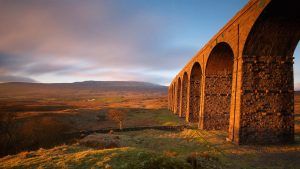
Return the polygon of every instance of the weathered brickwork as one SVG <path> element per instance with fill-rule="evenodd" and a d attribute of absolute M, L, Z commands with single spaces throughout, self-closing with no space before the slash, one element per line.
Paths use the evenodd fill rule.
<path fill-rule="evenodd" d="M 181 112 L 180 117 L 186 117 L 187 111 L 187 100 L 188 94 L 187 96 L 188 92 L 188 76 L 186 72 L 183 77 L 182 88 L 182 93 L 181 108 Z"/>
<path fill-rule="evenodd" d="M 177 100 L 176 101 L 177 105 L 176 114 L 180 114 L 180 112 L 181 106 L 180 108 L 181 104 L 181 80 L 179 77 L 178 81 L 176 97 Z"/>
<path fill-rule="evenodd" d="M 200 97 L 201 93 L 200 90 L 202 74 L 200 66 L 200 64 L 196 62 L 192 69 L 190 80 L 190 99 L 189 110 L 188 121 L 193 122 L 197 122 L 199 121 L 200 105 Z"/>
<path fill-rule="evenodd" d="M 243 68 L 243 85 L 242 89 L 243 93 L 242 97 L 241 118 L 241 130 L 240 143 L 247 144 L 248 142 L 265 143 L 277 143 L 293 141 L 294 137 L 294 125 L 293 121 L 294 105 L 293 66 L 293 51 L 300 37 L 300 24 L 294 16 L 290 11 L 283 11 L 280 14 L 277 10 L 285 6 L 278 2 L 272 4 L 266 8 L 264 13 L 257 20 L 247 40 L 243 54 L 244 61 Z M 291 10 L 294 7 L 290 6 Z"/>
<path fill-rule="evenodd" d="M 197 122 L 200 129 L 209 129 L 228 130 L 228 139 L 238 144 L 276 144 L 289 143 L 294 141 L 294 104 L 293 53 L 300 38 L 300 7 L 296 0 L 250 0 L 246 6 L 241 10 L 207 43 L 187 64 L 178 74 L 171 83 L 169 93 L 170 103 L 169 108 L 174 112 L 179 109 L 179 116 L 186 116 L 186 120 L 190 122 Z M 180 88 L 179 102 L 175 95 L 175 88 Z M 182 80 L 180 86 L 178 83 L 179 78 Z"/>
<path fill-rule="evenodd" d="M 176 89 L 176 84 L 174 84 L 172 92 L 173 96 L 173 100 L 172 103 L 173 101 L 173 106 L 172 106 L 174 114 L 176 111 L 176 91 L 175 93 Z"/>
<path fill-rule="evenodd" d="M 231 86 L 232 80 L 232 76 L 229 74 L 215 74 L 217 75 L 212 75 L 206 76 L 205 95 L 205 101 L 204 124 L 203 129 L 215 129 L 228 130 L 229 124 L 230 106 Z"/>
<path fill-rule="evenodd" d="M 233 53 L 229 45 L 225 43 L 220 43 L 215 46 L 210 55 L 208 60 L 206 69 L 205 86 L 204 107 L 205 105 L 203 116 L 204 116 L 203 121 L 203 129 L 211 129 L 228 130 L 229 124 L 230 107 L 232 83 L 233 56 Z"/>

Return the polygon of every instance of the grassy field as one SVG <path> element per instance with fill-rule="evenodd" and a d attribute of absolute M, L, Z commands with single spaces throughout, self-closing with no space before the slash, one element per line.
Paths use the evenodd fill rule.
<path fill-rule="evenodd" d="M 194 129 L 186 129 L 182 131 L 169 131 L 151 130 L 124 132 L 119 132 L 111 134 L 97 134 L 91 135 L 84 139 L 86 144 L 77 143 L 77 144 L 57 146 L 51 149 L 41 149 L 37 151 L 23 152 L 16 155 L 3 157 L 0 161 L 0 167 L 5 168 L 101 168 L 182 168 L 192 168 L 192 163 L 197 164 L 197 168 L 250 168 L 268 168 L 272 169 L 295 168 L 299 168 L 300 139 L 297 140 L 297 144 L 284 146 L 237 146 L 224 141 L 226 133 L 215 131 L 201 131 Z M 99 148 L 92 142 L 100 140 L 105 140 L 110 143 L 115 143 L 111 148 Z"/>
<path fill-rule="evenodd" d="M 166 110 L 167 100 L 164 92 L 141 91 L 126 91 L 116 92 L 108 90 L 108 91 L 90 93 L 90 91 L 84 92 L 80 91 L 78 95 L 71 92 L 63 92 L 57 93 L 55 97 L 52 92 L 32 95 L 24 95 L 18 94 L 7 96 L 0 94 L 0 121 L 6 124 L 10 121 L 3 115 L 14 114 L 13 120 L 13 124 L 4 128 L 10 128 L 10 133 L 5 133 L 1 135 L 0 140 L 0 155 L 13 154 L 25 150 L 34 150 L 40 148 L 50 148 L 56 145 L 73 142 L 73 139 L 66 138 L 66 134 L 85 131 L 104 129 L 117 128 L 119 124 L 107 118 L 107 111 L 114 109 L 121 109 L 127 112 L 126 117 L 123 123 L 125 128 L 130 127 L 143 126 L 176 125 L 180 120 L 175 115 L 169 116 L 170 112 Z M 7 134 L 12 135 L 10 140 L 5 139 Z M 7 142 L 10 142 L 10 146 L 6 145 Z"/>
<path fill-rule="evenodd" d="M 92 95 L 80 95 L 76 97 L 63 96 L 49 97 L 37 97 L 25 98 L 20 96 L 1 98 L 1 111 L 14 109 L 17 113 L 16 120 L 18 124 L 16 128 L 22 136 L 20 144 L 24 146 L 22 151 L 21 147 L 16 155 L 8 155 L 0 158 L 0 168 L 114 168 L 139 169 L 144 168 L 148 169 L 165 168 L 220 168 L 237 169 L 241 168 L 252 169 L 264 168 L 277 169 L 290 168 L 295 169 L 300 168 L 300 95 L 295 96 L 295 125 L 296 140 L 295 144 L 274 146 L 238 146 L 226 141 L 227 133 L 222 131 L 203 131 L 191 126 L 182 130 L 172 130 L 168 131 L 155 129 L 106 133 L 93 133 L 89 135 L 84 135 L 79 138 L 72 138 L 70 142 L 66 141 L 63 135 L 67 133 L 104 129 L 117 129 L 118 124 L 106 118 L 107 112 L 112 109 L 121 108 L 128 112 L 124 122 L 124 127 L 167 126 L 190 125 L 185 123 L 184 119 L 178 117 L 166 109 L 167 101 L 165 94 L 155 93 L 126 92 L 122 93 L 105 92 Z M 26 150 L 26 145 L 35 145 L 38 144 Z M 24 142 L 27 138 L 30 141 Z"/>

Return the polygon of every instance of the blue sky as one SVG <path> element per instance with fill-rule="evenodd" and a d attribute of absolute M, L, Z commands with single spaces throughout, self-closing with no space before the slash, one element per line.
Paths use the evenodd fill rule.
<path fill-rule="evenodd" d="M 196 52 L 236 14 L 248 1 L 244 0 L 183 0 L 98 0 L 71 0 L 49 1 L 31 0 L 0 0 L 0 81 L 35 81 L 47 83 L 82 81 L 89 80 L 124 80 L 147 81 L 164 85 L 168 85 L 172 79 Z M 295 82 L 300 83 L 300 79 L 295 76 Z M 295 68 L 300 66 L 296 59 Z M 300 73 L 299 69 L 295 69 L 296 75 Z"/>

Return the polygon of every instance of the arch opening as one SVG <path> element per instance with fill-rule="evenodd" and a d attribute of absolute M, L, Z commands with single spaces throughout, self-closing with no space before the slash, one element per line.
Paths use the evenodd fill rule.
<path fill-rule="evenodd" d="M 177 97 L 177 103 L 176 101 L 177 105 L 176 114 L 179 114 L 180 117 L 180 111 L 181 103 L 180 105 L 181 101 L 181 80 L 182 79 L 178 78 L 177 89 L 176 97 L 177 95 L 176 99 Z"/>
<path fill-rule="evenodd" d="M 173 113 L 175 113 L 176 109 L 176 92 L 175 88 L 176 84 L 174 82 L 173 87 Z"/>
<path fill-rule="evenodd" d="M 295 123 L 294 132 L 296 135 L 300 135 L 300 100 L 300 44 L 298 40 L 298 43 L 294 53 L 294 59 L 295 57 L 294 64 L 294 88 L 295 92 L 294 101 L 294 107 Z"/>
<path fill-rule="evenodd" d="M 168 110 L 170 110 L 170 87 L 168 87 Z"/>
<path fill-rule="evenodd" d="M 201 88 L 202 72 L 200 64 L 197 61 L 193 66 L 191 71 L 190 78 L 190 84 L 189 82 L 190 87 L 190 91 L 189 108 L 189 112 L 187 118 L 188 121 L 191 122 L 198 122 L 199 120 L 200 104 L 201 92 Z"/>
<path fill-rule="evenodd" d="M 257 143 L 284 143 L 294 141 L 294 90 L 293 67 L 293 54 L 300 37 L 300 23 L 299 6 L 296 1 L 281 1 L 273 0 L 266 7 L 256 21 L 251 30 L 248 36 L 242 54 L 243 60 L 242 75 L 243 73 L 242 88 L 243 94 L 241 98 L 240 122 L 239 139 L 240 144 Z"/>
<path fill-rule="evenodd" d="M 171 110 L 173 113 L 173 103 L 174 105 L 173 100 L 174 100 L 173 95 L 173 85 L 172 83 L 171 92 Z"/>
<path fill-rule="evenodd" d="M 204 106 L 203 121 L 202 128 L 210 130 L 212 129 L 221 130 L 228 130 L 229 125 L 230 107 L 232 87 L 232 83 L 233 61 L 234 55 L 232 50 L 230 46 L 226 43 L 222 42 L 222 43 L 217 44 L 211 52 L 206 66 L 205 87 Z"/>
<path fill-rule="evenodd" d="M 172 111 L 172 85 L 170 85 L 170 111 Z"/>
<path fill-rule="evenodd" d="M 182 92 L 181 97 L 182 95 L 181 99 L 182 97 L 181 104 L 181 114 L 180 114 L 181 116 L 179 117 L 186 117 L 187 111 L 187 102 L 188 96 L 187 98 L 188 90 L 188 76 L 186 72 L 185 72 L 183 76 L 182 85 Z"/>

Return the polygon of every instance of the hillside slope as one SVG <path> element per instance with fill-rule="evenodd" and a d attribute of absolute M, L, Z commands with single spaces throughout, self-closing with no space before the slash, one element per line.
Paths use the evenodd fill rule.
<path fill-rule="evenodd" d="M 146 82 L 128 81 L 83 81 L 85 82 L 63 83 L 30 83 L 16 82 L 4 83 L 0 84 L 0 96 L 7 95 L 14 95 L 33 94 L 68 93 L 75 93 L 79 91 L 83 91 L 91 93 L 97 92 L 110 91 L 131 91 L 144 92 L 142 91 L 149 92 L 160 92 L 167 93 L 167 87 L 159 85 Z"/>

